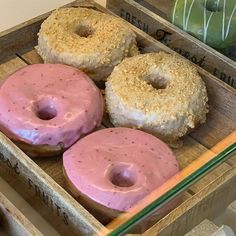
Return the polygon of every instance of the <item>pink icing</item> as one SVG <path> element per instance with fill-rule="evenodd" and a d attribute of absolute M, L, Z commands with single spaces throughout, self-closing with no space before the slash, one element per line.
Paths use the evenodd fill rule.
<path fill-rule="evenodd" d="M 79 139 L 81 135 L 90 132 L 101 123 L 103 112 L 103 100 L 99 90 L 89 78 L 89 77 L 79 70 L 69 66 L 57 64 L 35 64 L 24 67 L 8 77 L 0 88 L 0 129 L 11 138 L 15 140 L 20 140 L 31 144 L 40 145 L 46 144 L 51 145 L 56 145 L 60 143 L 64 143 L 65 148 L 70 146 Z"/>
<path fill-rule="evenodd" d="M 162 184 L 179 171 L 178 163 L 174 155 L 167 145 L 152 135 L 137 130 L 126 128 L 110 128 L 95 132 L 83 138 L 64 153 L 63 158 L 64 169 L 69 179 L 73 184 L 75 188 L 96 202 L 113 209 L 121 211 L 126 211 L 136 203 Z"/>

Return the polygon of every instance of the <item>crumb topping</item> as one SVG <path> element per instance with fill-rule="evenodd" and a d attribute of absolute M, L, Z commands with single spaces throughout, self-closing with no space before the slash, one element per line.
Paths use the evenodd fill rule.
<path fill-rule="evenodd" d="M 66 62 L 66 64 L 79 65 L 82 69 L 85 68 L 94 69 L 103 66 L 108 66 L 113 67 L 119 63 L 125 57 L 138 54 L 138 50 L 136 44 L 136 36 L 127 23 L 117 17 L 113 16 L 90 9 L 82 8 L 63 8 L 55 11 L 42 23 L 39 35 L 39 54 L 47 61 L 55 60 L 59 62 Z M 69 64 L 67 59 L 59 58 L 62 53 L 64 57 L 71 56 Z"/>
<path fill-rule="evenodd" d="M 108 110 L 113 124 L 117 126 L 126 126 L 141 129 L 155 134 L 167 141 L 176 140 L 198 124 L 205 122 L 206 116 L 208 109 L 207 103 L 208 99 L 205 85 L 198 73 L 196 67 L 186 60 L 177 55 L 168 54 L 163 51 L 158 53 L 151 53 L 140 55 L 125 59 L 116 67 L 106 82 L 106 101 Z"/>

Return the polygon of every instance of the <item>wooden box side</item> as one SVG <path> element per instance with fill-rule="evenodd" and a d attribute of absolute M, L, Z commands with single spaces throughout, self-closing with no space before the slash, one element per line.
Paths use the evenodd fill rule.
<path fill-rule="evenodd" d="M 6 235 L 23 236 L 21 235 L 28 236 L 43 236 L 33 224 L 31 224 L 29 220 L 9 201 L 7 199 L 1 192 L 0 195 L 0 235 Z"/>

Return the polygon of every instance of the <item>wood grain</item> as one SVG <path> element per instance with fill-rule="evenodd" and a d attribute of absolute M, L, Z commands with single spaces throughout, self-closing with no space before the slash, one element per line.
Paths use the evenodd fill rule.
<path fill-rule="evenodd" d="M 139 0 L 138 3 L 144 7 L 148 9 L 162 17 L 168 20 L 168 17 L 170 13 L 172 4 L 171 0 Z"/>
<path fill-rule="evenodd" d="M 25 66 L 27 64 L 25 63 L 21 60 L 19 58 L 15 57 L 16 58 L 12 59 L 5 63 L 1 64 L 0 65 L 0 81 L 4 79 L 9 75 L 19 69 Z"/>

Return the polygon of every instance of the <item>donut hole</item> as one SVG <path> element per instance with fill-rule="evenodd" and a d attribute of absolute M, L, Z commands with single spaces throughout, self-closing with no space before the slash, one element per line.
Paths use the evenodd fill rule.
<path fill-rule="evenodd" d="M 95 30 L 91 27 L 86 25 L 82 25 L 78 26 L 75 32 L 78 36 L 85 38 L 87 38 L 92 35 L 93 35 L 94 31 Z"/>
<path fill-rule="evenodd" d="M 137 180 L 137 175 L 136 171 L 135 171 L 127 165 L 118 165 L 114 167 L 113 167 L 109 173 L 108 180 L 114 185 L 120 187 L 129 187 L 134 186 Z"/>
<path fill-rule="evenodd" d="M 44 120 L 50 120 L 56 117 L 57 115 L 57 111 L 53 104 L 50 102 L 43 100 L 42 101 L 36 102 L 35 107 L 35 114 L 39 119 Z"/>
<path fill-rule="evenodd" d="M 36 114 L 39 119 L 44 120 L 50 120 L 56 117 L 57 116 L 57 112 L 55 108 L 48 106 L 49 107 L 45 107 L 37 111 L 37 114 Z"/>
<path fill-rule="evenodd" d="M 223 10 L 222 5 L 221 7 L 217 0 L 209 0 L 208 2 L 207 0 L 206 9 L 207 11 L 214 12 L 221 12 Z"/>
<path fill-rule="evenodd" d="M 149 75 L 144 78 L 145 81 L 154 88 L 157 89 L 165 89 L 167 86 L 169 79 L 165 77 L 161 76 L 157 73 L 153 73 Z"/>

